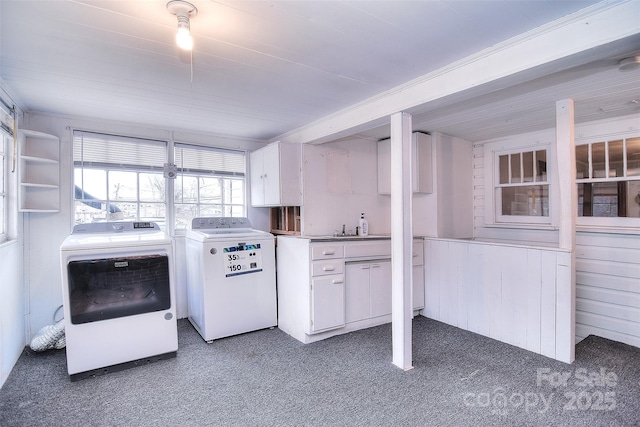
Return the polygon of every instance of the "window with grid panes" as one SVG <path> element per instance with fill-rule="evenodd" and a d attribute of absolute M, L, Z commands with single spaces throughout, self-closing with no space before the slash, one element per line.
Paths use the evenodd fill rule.
<path fill-rule="evenodd" d="M 495 152 L 496 177 L 494 184 L 494 191 L 495 215 L 497 222 L 549 222 L 549 187 L 547 169 L 547 149 L 533 149 L 528 151 Z"/>
<path fill-rule="evenodd" d="M 163 175 L 163 168 L 167 158 L 167 142 L 161 141 L 80 131 L 73 131 L 73 142 L 75 198 L 75 224 L 82 223 L 104 221 L 154 221 L 164 228 L 167 208 L 165 194 L 166 181 Z"/>
<path fill-rule="evenodd" d="M 576 179 L 578 195 L 578 218 L 593 218 L 592 223 L 607 223 L 606 218 L 640 218 L 640 135 L 632 137 L 590 142 L 576 145 Z M 602 218 L 601 222 L 594 218 Z M 631 220 L 639 224 L 638 220 Z"/>
<path fill-rule="evenodd" d="M 175 226 L 176 230 L 187 228 L 194 217 L 246 216 L 245 156 L 243 151 L 197 146 L 187 144 L 175 143 L 175 163 L 178 169 L 178 174 L 175 181 L 174 192 Z"/>

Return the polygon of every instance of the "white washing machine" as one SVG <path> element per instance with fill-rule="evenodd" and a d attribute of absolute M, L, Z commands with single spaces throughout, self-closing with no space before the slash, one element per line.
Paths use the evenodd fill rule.
<path fill-rule="evenodd" d="M 174 280 L 173 241 L 153 222 L 107 222 L 76 225 L 71 235 L 67 237 L 61 246 L 62 279 L 66 345 L 67 369 L 72 381 L 119 370 L 158 360 L 176 356 L 178 346 Z"/>
<path fill-rule="evenodd" d="M 217 217 L 213 218 L 194 218 L 187 233 L 186 247 L 187 263 L 189 320 L 206 342 L 221 338 L 275 326 L 277 325 L 277 313 L 275 267 L 275 237 L 267 232 L 252 229 L 248 219 L 235 217 Z"/>

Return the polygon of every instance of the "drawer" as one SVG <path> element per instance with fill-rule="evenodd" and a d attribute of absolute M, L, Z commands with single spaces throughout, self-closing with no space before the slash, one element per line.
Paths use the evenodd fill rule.
<path fill-rule="evenodd" d="M 311 245 L 311 260 L 333 259 L 336 258 L 343 258 L 344 254 L 344 249 L 343 245 L 331 245 L 322 244 L 318 245 Z"/>
<path fill-rule="evenodd" d="M 412 264 L 413 266 L 422 265 L 424 264 L 424 244 L 423 240 L 421 240 L 417 242 L 414 241 L 413 246 L 413 253 Z"/>
<path fill-rule="evenodd" d="M 311 263 L 311 276 L 318 276 L 334 274 L 342 274 L 344 271 L 344 263 L 343 259 L 332 259 L 334 260 L 317 261 Z"/>
<path fill-rule="evenodd" d="M 385 241 L 367 242 L 354 242 L 345 245 L 344 252 L 345 258 L 389 258 L 391 255 L 391 244 L 390 240 L 383 240 Z"/>

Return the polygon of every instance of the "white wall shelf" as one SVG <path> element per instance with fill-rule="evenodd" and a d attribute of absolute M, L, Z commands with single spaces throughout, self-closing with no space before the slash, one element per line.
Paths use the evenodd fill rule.
<path fill-rule="evenodd" d="M 19 165 L 19 212 L 59 212 L 60 208 L 60 146 L 59 137 L 39 132 L 20 129 L 18 133 Z"/>

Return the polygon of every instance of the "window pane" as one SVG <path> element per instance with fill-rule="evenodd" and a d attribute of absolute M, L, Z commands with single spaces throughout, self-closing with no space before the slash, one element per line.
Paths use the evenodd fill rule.
<path fill-rule="evenodd" d="M 200 182 L 200 203 L 222 203 L 222 196 L 221 179 L 218 178 L 200 177 L 199 184 Z"/>
<path fill-rule="evenodd" d="M 178 203 L 193 203 L 197 202 L 198 198 L 198 178 L 194 176 L 179 175 L 176 180 L 174 188 L 175 196 L 175 201 Z"/>
<path fill-rule="evenodd" d="M 578 184 L 578 216 L 609 217 L 625 217 L 640 218 L 640 181 L 618 181 L 614 182 L 605 182 Z"/>
<path fill-rule="evenodd" d="M 238 206 L 239 205 L 235 205 L 231 206 L 231 216 L 237 217 L 241 217 L 244 216 L 244 208 L 242 205 Z"/>
<path fill-rule="evenodd" d="M 623 141 L 621 140 L 609 142 L 608 146 L 609 152 L 609 177 L 624 177 L 623 166 Z"/>
<path fill-rule="evenodd" d="M 533 182 L 534 176 L 533 177 L 534 165 L 534 158 L 533 153 L 534 152 L 531 151 L 522 153 L 523 165 L 523 182 Z"/>
<path fill-rule="evenodd" d="M 155 222 L 164 229 L 165 207 L 165 203 L 141 203 L 140 208 L 139 217 L 141 221 L 150 221 Z"/>
<path fill-rule="evenodd" d="M 140 201 L 150 201 L 163 202 L 165 194 L 165 180 L 163 174 L 155 173 L 139 173 L 140 187 Z"/>
<path fill-rule="evenodd" d="M 198 211 L 198 204 L 176 204 L 175 207 L 176 225 L 176 229 L 185 229 L 189 228 L 192 219 L 199 216 Z"/>
<path fill-rule="evenodd" d="M 230 203 L 239 205 L 243 205 L 244 201 L 244 181 L 235 179 L 231 181 L 231 192 Z M 244 211 L 238 215 L 232 215 L 235 216 L 244 216 Z"/>
<path fill-rule="evenodd" d="M 212 217 L 224 216 L 222 206 L 218 205 L 201 205 L 200 208 L 200 216 L 206 216 L 204 217 L 214 216 Z"/>
<path fill-rule="evenodd" d="M 547 182 L 547 154 L 546 150 L 537 150 L 536 153 L 536 182 Z"/>
<path fill-rule="evenodd" d="M 78 191 L 76 195 L 76 199 L 92 199 L 107 200 L 107 190 L 106 177 L 107 175 L 105 170 L 74 168 L 75 184 Z"/>
<path fill-rule="evenodd" d="M 116 221 L 120 220 L 131 221 L 136 221 L 138 217 L 138 203 L 128 203 L 122 202 L 120 203 L 111 203 L 110 208 L 111 212 L 108 219 L 110 221 Z"/>
<path fill-rule="evenodd" d="M 602 142 L 591 144 L 592 156 L 592 165 L 593 173 L 592 178 L 605 178 L 605 144 L 606 143 Z"/>
<path fill-rule="evenodd" d="M 632 138 L 626 140 L 627 158 L 627 177 L 636 176 L 640 176 L 640 138 Z"/>
<path fill-rule="evenodd" d="M 528 186 L 506 187 L 497 189 L 502 192 L 502 215 L 529 216 L 549 216 L 549 206 L 548 185 L 539 185 L 535 186 Z"/>
<path fill-rule="evenodd" d="M 521 183 L 521 157 L 520 153 L 510 154 L 511 172 L 511 183 Z"/>
<path fill-rule="evenodd" d="M 615 182 L 602 182 L 593 184 L 593 203 L 593 216 L 600 217 L 618 217 L 618 184 Z"/>
<path fill-rule="evenodd" d="M 589 178 L 589 165 L 588 156 L 589 144 L 582 145 L 576 146 L 576 179 L 582 179 Z"/>
<path fill-rule="evenodd" d="M 128 200 L 133 201 L 137 200 L 137 172 L 121 171 L 109 171 L 108 175 L 109 185 L 109 196 L 110 200 Z"/>
<path fill-rule="evenodd" d="M 508 184 L 509 182 L 509 156 L 507 155 L 500 155 L 499 158 L 499 183 L 502 184 Z"/>

